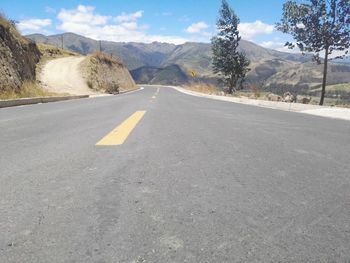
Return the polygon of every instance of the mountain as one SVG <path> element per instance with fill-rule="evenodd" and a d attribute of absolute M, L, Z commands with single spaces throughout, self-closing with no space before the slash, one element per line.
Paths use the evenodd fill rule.
<path fill-rule="evenodd" d="M 130 70 L 143 66 L 151 66 L 156 67 L 175 64 L 185 65 L 187 69 L 192 65 L 196 68 L 212 72 L 207 68 L 210 68 L 211 58 L 211 45 L 207 43 L 186 43 L 182 45 L 177 45 L 165 43 L 154 42 L 149 44 L 132 42 L 128 43 L 122 42 L 98 41 L 72 33 L 66 33 L 62 34 L 47 36 L 40 34 L 27 35 L 27 37 L 36 42 L 49 44 L 61 47 L 63 38 L 63 48 L 85 55 L 100 50 L 100 44 L 103 52 L 117 56 L 123 60 Z M 242 40 L 240 44 L 240 49 L 245 52 L 252 62 L 259 62 L 263 60 L 279 58 L 296 62 L 302 62 L 309 61 L 311 57 L 307 57 L 297 54 L 286 53 L 264 48 L 249 41 Z"/>
<path fill-rule="evenodd" d="M 345 56 L 344 58 L 340 59 L 335 59 L 334 62 L 341 64 L 350 65 L 350 56 Z"/>
<path fill-rule="evenodd" d="M 29 38 L 36 42 L 49 44 L 61 47 L 63 38 L 63 48 L 85 55 L 96 51 L 100 51 L 100 44 L 103 52 L 120 58 L 129 69 L 130 70 L 145 66 L 160 67 L 163 63 L 176 47 L 175 45 L 171 44 L 155 42 L 150 44 L 138 43 L 127 43 L 121 42 L 99 41 L 88 38 L 72 33 L 64 33 L 64 34 L 48 36 L 37 34 L 28 35 L 27 38 Z"/>
<path fill-rule="evenodd" d="M 163 68 L 158 68 L 149 66 L 145 66 L 131 71 L 132 76 L 138 83 L 149 84 L 153 84 L 176 85 L 181 85 L 187 83 L 189 79 L 187 75 L 178 65 L 174 64 L 172 65 L 166 66 Z"/>
<path fill-rule="evenodd" d="M 198 79 L 207 82 L 215 83 L 216 79 L 211 67 L 211 45 L 207 43 L 187 43 L 179 45 L 155 42 L 149 44 L 141 43 L 131 43 L 102 41 L 98 41 L 71 33 L 64 33 L 66 34 L 47 36 L 37 34 L 26 36 L 36 42 L 42 42 L 60 46 L 63 38 L 63 47 L 70 50 L 84 54 L 92 53 L 101 49 L 104 52 L 120 58 L 128 68 L 137 83 L 158 83 L 167 84 L 182 83 L 189 80 L 188 71 L 196 71 Z M 318 88 L 322 80 L 322 67 L 313 63 L 311 56 L 282 52 L 265 48 L 248 41 L 242 40 L 240 43 L 240 50 L 246 53 L 247 57 L 251 60 L 251 70 L 247 76 L 248 82 L 258 84 L 258 86 L 267 89 L 281 84 L 288 85 L 288 89 L 295 86 L 300 86 L 299 90 L 307 90 L 310 88 Z M 330 84 L 346 83 L 350 82 L 349 66 L 345 63 L 347 60 L 343 64 L 335 63 L 330 63 L 328 82 Z"/>

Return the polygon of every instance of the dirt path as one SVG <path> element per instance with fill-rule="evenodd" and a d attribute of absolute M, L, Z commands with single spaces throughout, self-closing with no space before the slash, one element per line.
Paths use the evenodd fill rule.
<path fill-rule="evenodd" d="M 80 64 L 86 57 L 66 57 L 49 61 L 44 67 L 40 75 L 40 80 L 49 91 L 57 93 L 68 93 L 73 95 L 99 94 L 89 89 L 85 81 L 82 77 L 80 70 Z"/>

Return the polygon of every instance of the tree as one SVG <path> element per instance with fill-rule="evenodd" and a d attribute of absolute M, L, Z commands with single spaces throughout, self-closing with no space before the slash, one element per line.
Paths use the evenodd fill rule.
<path fill-rule="evenodd" d="M 343 58 L 348 52 L 350 45 L 350 0 L 307 0 L 300 3 L 293 1 L 287 1 L 283 7 L 283 17 L 280 23 L 277 23 L 276 28 L 284 33 L 290 33 L 297 43 L 285 43 L 290 48 L 298 47 L 303 52 L 309 52 L 314 54 L 314 60 L 321 65 L 322 60 L 319 53 L 324 52 L 324 61 L 323 78 L 320 104 L 323 106 L 327 80 L 327 72 L 329 57 L 335 50 L 343 53 L 335 58 Z"/>
<path fill-rule="evenodd" d="M 221 8 L 219 12 L 219 17 L 217 21 L 217 28 L 218 32 L 217 36 L 213 37 L 211 41 L 212 42 L 213 64 L 213 72 L 219 75 L 221 81 L 228 86 L 228 90 L 231 95 L 237 88 L 241 88 L 247 73 L 250 69 L 248 67 L 250 63 L 245 54 L 237 50 L 241 39 L 238 29 L 239 19 L 229 5 L 226 0 L 223 0 Z"/>

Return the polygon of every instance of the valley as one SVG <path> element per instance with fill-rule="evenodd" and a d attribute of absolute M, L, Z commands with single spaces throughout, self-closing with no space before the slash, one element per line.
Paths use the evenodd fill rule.
<path fill-rule="evenodd" d="M 211 63 L 211 45 L 206 43 L 193 43 L 189 42 L 181 45 L 155 42 L 151 43 L 132 43 L 104 41 L 99 41 L 71 33 L 66 33 L 58 35 L 46 36 L 39 33 L 26 36 L 37 43 L 45 43 L 58 46 L 62 45 L 62 38 L 64 48 L 84 55 L 101 50 L 105 53 L 120 58 L 130 71 L 136 83 L 143 84 L 182 85 L 192 81 L 218 85 L 216 77 L 212 72 Z M 245 90 L 250 91 L 251 85 L 255 85 L 260 91 L 273 92 L 281 95 L 287 91 L 297 94 L 310 95 L 315 95 L 322 84 L 322 66 L 313 62 L 311 55 L 305 55 L 282 52 L 265 48 L 248 41 L 242 40 L 239 49 L 247 55 L 251 62 L 251 70 L 247 76 Z M 331 63 L 329 67 L 328 85 L 336 85 L 350 83 L 350 65 L 347 58 Z M 325 95 L 330 99 L 340 103 L 349 103 L 349 94 L 347 90 L 334 96 L 334 92 L 330 91 Z M 195 79 L 190 76 L 190 71 L 196 72 Z"/>

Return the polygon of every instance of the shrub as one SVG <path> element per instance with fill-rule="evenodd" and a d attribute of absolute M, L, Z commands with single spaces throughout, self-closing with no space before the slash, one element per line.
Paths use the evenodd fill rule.
<path fill-rule="evenodd" d="M 113 82 L 108 84 L 105 90 L 106 93 L 113 94 L 119 94 L 119 86 L 117 82 L 116 84 L 113 80 Z"/>
<path fill-rule="evenodd" d="M 92 57 L 96 59 L 100 62 L 105 63 L 111 66 L 111 65 L 115 64 L 118 65 L 122 65 L 121 61 L 116 58 L 113 57 L 104 53 L 100 52 L 96 52 L 92 54 Z"/>
<path fill-rule="evenodd" d="M 256 84 L 254 83 L 252 84 L 250 84 L 250 88 L 253 93 L 253 96 L 256 98 L 260 98 L 261 96 L 261 94 Z"/>
<path fill-rule="evenodd" d="M 93 83 L 89 80 L 86 81 L 87 86 L 91 89 L 93 89 Z"/>

